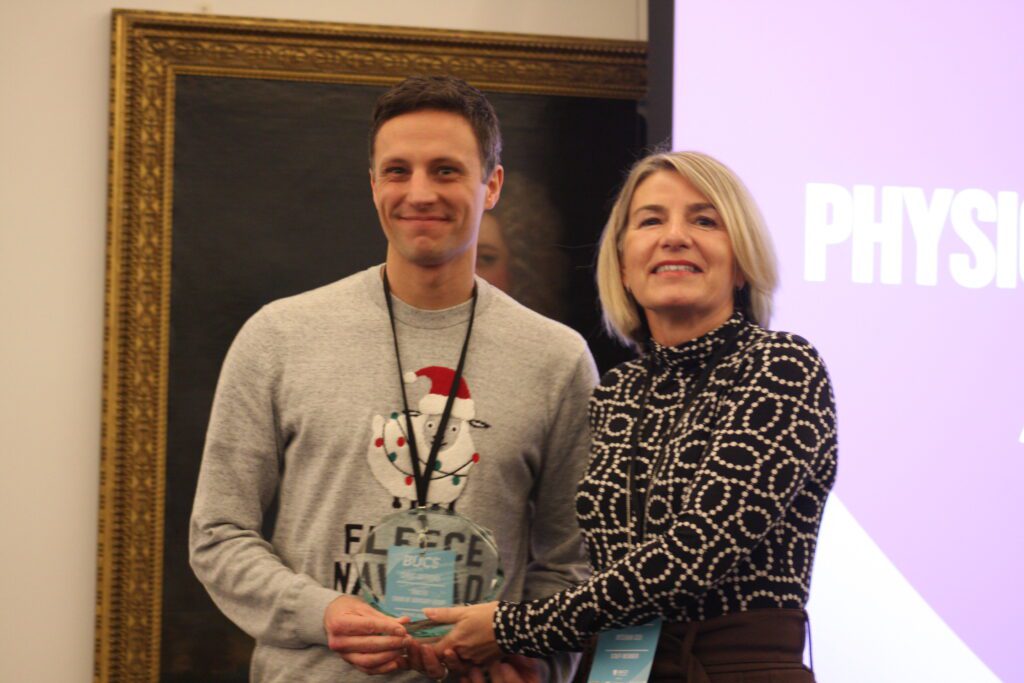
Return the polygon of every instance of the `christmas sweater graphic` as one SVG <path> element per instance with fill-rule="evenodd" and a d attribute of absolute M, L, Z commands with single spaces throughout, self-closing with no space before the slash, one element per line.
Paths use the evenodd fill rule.
<path fill-rule="evenodd" d="M 439 423 L 454 379 L 454 370 L 440 366 L 430 366 L 405 374 L 403 381 L 410 385 L 417 384 L 421 378 L 430 381 L 428 391 L 417 403 L 418 410 L 410 410 L 410 422 L 415 434 L 421 473 L 425 471 L 430 451 L 437 438 L 441 440 L 437 458 L 430 476 L 427 503 L 434 506 L 446 506 L 451 510 L 467 484 L 470 471 L 481 458 L 474 445 L 470 429 L 489 428 L 488 424 L 475 418 L 475 410 L 465 378 L 460 379 L 451 414 L 444 434 L 438 434 Z M 372 431 L 367 457 L 372 472 L 378 481 L 393 496 L 393 507 L 400 508 L 405 503 L 412 508 L 416 503 L 416 491 L 406 418 L 399 407 L 387 416 L 375 415 L 372 419 Z"/>

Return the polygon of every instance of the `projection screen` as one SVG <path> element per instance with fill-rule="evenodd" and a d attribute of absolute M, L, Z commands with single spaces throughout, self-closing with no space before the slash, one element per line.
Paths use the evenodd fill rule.
<path fill-rule="evenodd" d="M 1024 4 L 987 0 L 971 3 L 871 0 L 854 3 L 677 0 L 674 15 L 672 147 L 705 151 L 724 161 L 746 181 L 766 217 L 781 264 L 781 280 L 772 327 L 797 332 L 815 344 L 826 359 L 836 390 L 840 430 L 839 480 L 827 507 L 814 573 L 810 604 L 815 666 L 820 681 L 1024 681 L 1024 658 L 1020 654 L 1024 599 L 1018 585 L 1024 572 L 1024 342 L 1024 134 L 1022 130 L 1024 67 Z"/>

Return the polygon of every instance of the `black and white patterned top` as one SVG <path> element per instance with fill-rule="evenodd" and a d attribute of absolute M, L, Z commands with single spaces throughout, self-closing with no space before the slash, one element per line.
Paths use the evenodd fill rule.
<path fill-rule="evenodd" d="M 816 539 L 826 499 L 835 479 L 837 450 L 834 400 L 826 368 L 812 345 L 796 335 L 765 330 L 736 314 L 722 326 L 699 338 L 672 348 L 653 344 L 649 358 L 629 361 L 605 374 L 589 405 L 594 448 L 588 470 L 577 491 L 577 514 L 595 572 L 588 581 L 543 600 L 500 604 L 494 620 L 497 642 L 504 651 L 540 656 L 556 651 L 581 649 L 590 637 L 606 629 L 645 623 L 659 616 L 670 622 L 704 620 L 729 613 L 762 608 L 803 608 L 807 600 Z M 637 518 L 629 519 L 628 470 L 632 429 L 639 428 L 635 472 L 638 489 L 648 511 L 645 540 L 636 539 Z M 735 347 L 721 359 L 681 425 L 684 398 L 715 351 L 733 335 Z M 646 411 L 640 406 L 649 362 L 653 373 Z M 651 487 L 650 470 L 661 448 L 667 453 Z"/>

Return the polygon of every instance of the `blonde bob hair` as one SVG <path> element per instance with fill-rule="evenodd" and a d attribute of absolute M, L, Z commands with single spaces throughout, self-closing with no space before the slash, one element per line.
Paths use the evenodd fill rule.
<path fill-rule="evenodd" d="M 734 293 L 735 306 L 754 322 L 766 328 L 771 316 L 773 292 L 777 284 L 777 265 L 774 251 L 761 214 L 749 192 L 738 177 L 722 163 L 705 154 L 691 151 L 650 154 L 633 165 L 616 199 L 601 237 L 597 260 L 596 280 L 605 326 L 610 335 L 628 346 L 639 348 L 647 339 L 646 321 L 642 309 L 623 284 L 621 251 L 629 220 L 629 211 L 636 188 L 646 179 L 660 170 L 679 173 L 714 206 L 724 223 L 738 267 L 746 285 Z"/>

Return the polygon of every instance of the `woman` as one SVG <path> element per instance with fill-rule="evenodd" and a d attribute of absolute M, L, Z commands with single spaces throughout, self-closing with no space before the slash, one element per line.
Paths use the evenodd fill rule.
<path fill-rule="evenodd" d="M 547 317 L 564 321 L 565 313 L 563 305 L 565 284 L 566 260 L 557 245 L 561 243 L 563 231 L 561 217 L 542 185 L 523 174 L 506 171 L 501 191 L 501 200 L 494 209 L 484 213 L 481 221 L 477 250 L 476 273 L 524 305 Z"/>
<path fill-rule="evenodd" d="M 577 514 L 595 572 L 587 582 L 544 599 L 427 611 L 430 618 L 456 625 L 438 647 L 450 667 L 459 666 L 455 655 L 480 663 L 506 652 L 540 656 L 559 650 L 581 650 L 602 631 L 663 619 L 651 680 L 813 682 L 802 661 L 810 573 L 820 520 L 836 471 L 835 410 L 829 379 L 817 352 L 799 336 L 766 330 L 776 278 L 775 260 L 757 208 L 739 179 L 719 162 L 701 153 L 654 154 L 635 164 L 616 201 L 602 237 L 597 278 L 606 324 L 611 333 L 644 354 L 605 375 L 591 400 L 592 460 L 577 493 Z"/>

